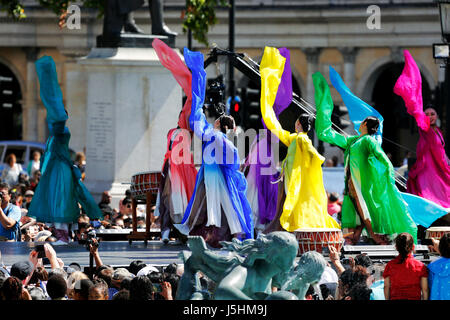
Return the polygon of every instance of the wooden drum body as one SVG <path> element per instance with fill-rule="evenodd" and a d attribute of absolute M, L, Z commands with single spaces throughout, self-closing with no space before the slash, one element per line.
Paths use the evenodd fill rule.
<path fill-rule="evenodd" d="M 426 234 L 425 238 L 428 239 L 435 238 L 433 239 L 440 240 L 443 235 L 447 233 L 450 233 L 450 227 L 431 227 L 426 230 Z"/>
<path fill-rule="evenodd" d="M 138 173 L 132 176 L 130 189 L 133 197 L 138 199 L 141 198 L 145 198 L 147 193 L 157 194 L 162 176 L 160 171 L 155 172 L 144 172 Z"/>
<path fill-rule="evenodd" d="M 339 253 L 342 248 L 344 244 L 344 240 L 343 235 L 341 229 L 325 228 L 314 228 L 309 229 L 299 229 L 295 231 L 296 237 L 299 243 L 299 255 L 309 251 L 316 251 L 322 253 L 323 248 L 327 248 L 329 246 L 333 246 Z"/>

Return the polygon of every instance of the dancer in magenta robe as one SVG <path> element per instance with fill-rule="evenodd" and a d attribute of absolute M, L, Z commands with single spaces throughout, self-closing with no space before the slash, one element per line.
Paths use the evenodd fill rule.
<path fill-rule="evenodd" d="M 422 88 L 422 84 L 420 72 L 414 60 L 408 51 L 404 49 L 405 63 L 405 67 L 394 88 L 394 92 L 402 97 L 405 102 L 407 112 L 415 118 L 419 129 L 420 137 L 416 148 L 417 159 L 415 163 L 408 172 L 407 192 L 411 193 L 432 201 L 446 208 L 450 208 L 450 162 L 445 152 L 443 134 L 436 124 L 437 114 L 434 108 L 426 108 L 423 112 Z"/>

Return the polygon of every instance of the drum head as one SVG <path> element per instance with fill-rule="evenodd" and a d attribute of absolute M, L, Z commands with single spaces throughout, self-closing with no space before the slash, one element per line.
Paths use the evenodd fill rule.
<path fill-rule="evenodd" d="M 302 228 L 294 231 L 295 232 L 334 232 L 338 231 L 342 232 L 342 230 L 337 228 Z"/>

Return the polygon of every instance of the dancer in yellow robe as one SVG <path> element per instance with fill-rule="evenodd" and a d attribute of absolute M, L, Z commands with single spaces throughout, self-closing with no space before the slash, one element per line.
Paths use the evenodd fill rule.
<path fill-rule="evenodd" d="M 297 132 L 291 133 L 282 128 L 274 113 L 273 106 L 284 68 L 285 59 L 276 48 L 266 47 L 260 67 L 261 81 L 261 110 L 264 121 L 268 129 L 272 131 L 288 149 L 287 157 L 283 162 L 283 179 L 277 206 L 277 216 L 267 228 L 266 233 L 277 230 L 281 230 L 280 226 L 287 231 L 292 232 L 298 229 L 321 228 L 340 228 L 339 224 L 327 213 L 327 198 L 323 183 L 322 171 L 321 167 L 324 159 L 313 146 L 307 135 L 309 128 L 309 123 L 302 120 L 302 115 L 296 122 L 295 127 Z"/>

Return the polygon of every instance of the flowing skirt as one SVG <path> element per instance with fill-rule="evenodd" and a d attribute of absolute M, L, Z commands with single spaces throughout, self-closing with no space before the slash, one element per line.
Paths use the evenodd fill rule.
<path fill-rule="evenodd" d="M 169 229 L 169 230 L 173 229 L 173 224 L 177 224 L 181 222 L 183 217 L 184 211 L 182 208 L 186 207 L 186 202 L 184 205 L 180 196 L 174 196 L 174 193 L 172 189 L 171 173 L 169 169 L 169 162 L 166 162 L 162 174 L 162 178 L 159 190 L 155 213 L 157 216 L 159 212 L 161 228 L 162 231 Z"/>
<path fill-rule="evenodd" d="M 55 222 L 64 223 L 71 223 L 76 222 L 80 214 L 80 205 L 86 213 L 91 219 L 101 219 L 103 215 L 100 209 L 87 189 L 81 181 L 75 175 L 72 168 L 64 161 L 56 156 L 48 161 L 46 170 L 36 188 L 34 196 L 29 209 L 29 215 L 36 218 L 37 221 L 51 223 Z"/>
<path fill-rule="evenodd" d="M 199 235 L 203 236 L 208 244 L 214 247 L 220 247 L 219 241 L 231 241 L 231 235 L 237 235 L 243 233 L 239 219 L 230 199 L 228 188 L 221 171 L 218 165 L 203 165 L 198 173 L 195 190 L 189 206 L 184 216 L 182 224 L 175 224 L 178 230 L 185 235 Z"/>
<path fill-rule="evenodd" d="M 283 181 L 278 182 L 278 196 L 276 210 L 276 215 L 272 221 L 267 225 L 264 231 L 265 234 L 276 231 L 285 231 L 282 227 L 280 223 L 280 219 L 282 215 L 284 206 L 285 198 L 286 200 L 285 186 Z"/>

